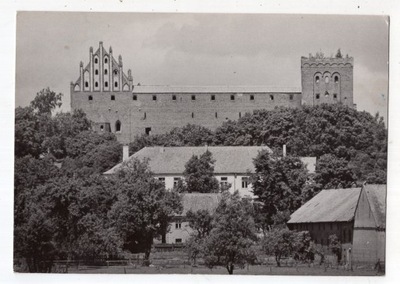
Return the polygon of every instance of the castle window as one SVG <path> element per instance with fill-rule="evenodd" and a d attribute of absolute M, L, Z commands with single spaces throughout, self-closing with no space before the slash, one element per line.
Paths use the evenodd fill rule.
<path fill-rule="evenodd" d="M 218 115 L 216 111 L 215 114 L 215 118 L 218 118 Z"/>
<path fill-rule="evenodd" d="M 95 69 L 95 75 L 98 75 L 98 69 Z"/>
<path fill-rule="evenodd" d="M 233 102 L 235 100 L 235 96 L 233 95 L 231 95 L 230 98 Z"/>
<path fill-rule="evenodd" d="M 155 101 L 157 100 L 157 96 L 155 95 L 154 94 L 152 98 L 154 102 Z"/>
<path fill-rule="evenodd" d="M 143 119 L 146 119 L 147 115 L 146 116 L 146 112 L 144 112 L 144 116 Z"/>
<path fill-rule="evenodd" d="M 215 101 L 215 95 L 211 95 L 211 101 Z"/>
<path fill-rule="evenodd" d="M 108 82 L 105 82 L 105 87 L 108 87 Z"/>
<path fill-rule="evenodd" d="M 337 99 L 337 94 L 335 94 L 337 93 L 333 94 L 333 98 L 336 99 Z"/>
<path fill-rule="evenodd" d="M 115 101 L 115 95 L 111 95 L 111 100 L 114 101 Z"/>
<path fill-rule="evenodd" d="M 195 101 L 196 100 L 196 96 L 194 95 L 192 95 L 191 98 L 192 101 Z"/>
<path fill-rule="evenodd" d="M 290 94 L 289 97 L 290 100 L 293 100 L 293 96 L 294 98 L 293 94 Z"/>
<path fill-rule="evenodd" d="M 114 70 L 114 75 L 118 75 L 118 71 L 116 70 Z"/>
<path fill-rule="evenodd" d="M 319 83 L 320 79 L 320 77 L 318 76 L 315 77 L 315 82 L 318 83 Z"/>
<path fill-rule="evenodd" d="M 98 87 L 98 82 L 95 82 L 95 87 Z"/>
<path fill-rule="evenodd" d="M 176 95 L 172 95 L 172 100 L 175 101 L 176 101 Z"/>
<path fill-rule="evenodd" d="M 194 113 L 192 111 L 191 116 L 193 119 L 194 117 Z"/>
<path fill-rule="evenodd" d="M 328 97 L 329 96 L 329 92 L 327 90 L 325 93 L 325 97 Z"/>
<path fill-rule="evenodd" d="M 273 101 L 274 100 L 274 96 L 272 95 L 270 95 L 270 100 Z"/>
<path fill-rule="evenodd" d="M 117 119 L 115 126 L 116 133 L 117 132 L 121 132 L 121 122 L 118 120 Z"/>
<path fill-rule="evenodd" d="M 146 127 L 145 130 L 146 135 L 150 135 L 151 133 L 151 127 Z"/>
<path fill-rule="evenodd" d="M 93 98 L 90 94 L 88 97 L 89 102 L 90 101 L 94 100 L 93 99 Z"/>
<path fill-rule="evenodd" d="M 334 82 L 337 83 L 339 82 L 339 77 L 336 75 L 334 78 Z"/>
<path fill-rule="evenodd" d="M 330 80 L 328 76 L 326 76 L 325 79 L 325 83 L 329 83 L 329 79 Z"/>
<path fill-rule="evenodd" d="M 89 84 L 87 80 L 85 83 L 85 87 L 89 87 Z"/>
<path fill-rule="evenodd" d="M 106 57 L 105 56 L 104 63 L 108 63 L 108 58 Z"/>
<path fill-rule="evenodd" d="M 118 87 L 118 82 L 115 82 L 114 85 L 116 87 Z"/>
<path fill-rule="evenodd" d="M 316 94 L 316 99 L 319 99 L 320 98 L 320 94 Z"/>
<path fill-rule="evenodd" d="M 253 101 L 254 99 L 254 95 L 250 95 L 250 100 Z"/>
<path fill-rule="evenodd" d="M 98 62 L 98 59 L 96 57 L 94 61 L 97 65 Z"/>
<path fill-rule="evenodd" d="M 106 68 L 104 71 L 105 76 L 106 75 L 108 74 L 108 70 Z"/>
<path fill-rule="evenodd" d="M 137 99 L 137 95 L 133 95 L 133 100 L 136 101 Z"/>

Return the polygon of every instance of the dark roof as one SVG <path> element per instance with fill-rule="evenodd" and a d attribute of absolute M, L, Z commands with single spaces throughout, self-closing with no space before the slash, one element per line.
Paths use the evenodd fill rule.
<path fill-rule="evenodd" d="M 370 207 L 375 219 L 377 227 L 384 228 L 386 227 L 386 185 L 376 185 L 372 184 L 370 185 L 365 185 L 364 189 L 366 193 Z"/>
<path fill-rule="evenodd" d="M 188 213 L 186 212 L 191 211 L 196 212 L 199 210 L 206 210 L 212 214 L 216 209 L 221 199 L 221 195 L 217 193 L 187 193 L 182 196 L 182 200 L 183 210 L 181 214 L 179 215 L 184 216 Z"/>
<path fill-rule="evenodd" d="M 288 223 L 308 223 L 331 222 L 345 222 L 352 221 L 355 215 L 355 211 L 361 190 L 361 188 L 349 188 L 347 189 L 337 189 L 323 190 L 307 202 L 291 215 L 291 217 Z"/>
<path fill-rule="evenodd" d="M 257 156 L 260 151 L 265 150 L 272 152 L 270 148 L 266 146 L 227 146 L 209 147 L 203 146 L 201 147 L 145 147 L 130 157 L 129 159 L 137 158 L 140 160 L 149 159 L 149 167 L 156 175 L 165 174 L 172 174 L 181 175 L 184 171 L 186 162 L 194 155 L 200 156 L 208 150 L 212 153 L 212 157 L 215 161 L 214 168 L 214 174 L 245 174 L 248 172 L 254 172 L 254 168 L 253 159 Z M 104 173 L 107 174 L 112 174 L 123 164 L 121 163 Z"/>

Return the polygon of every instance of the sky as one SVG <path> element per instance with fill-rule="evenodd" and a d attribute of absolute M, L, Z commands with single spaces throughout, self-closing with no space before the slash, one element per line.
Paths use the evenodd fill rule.
<path fill-rule="evenodd" d="M 292 15 L 250 14 L 136 13 L 20 12 L 17 14 L 16 73 L 16 106 L 26 106 L 41 89 L 48 87 L 54 91 L 63 94 L 63 111 L 70 111 L 70 82 L 78 80 L 80 60 L 86 65 L 89 59 L 89 47 L 98 48 L 99 41 L 103 41 L 106 51 L 111 45 L 115 58 L 120 54 L 123 59 L 124 71 L 132 69 L 134 84 L 149 85 L 233 85 L 252 86 L 256 85 L 280 87 L 301 87 L 300 57 L 322 51 L 327 56 L 334 55 L 339 47 L 344 54 L 354 57 L 354 99 L 358 110 L 365 110 L 373 114 L 377 112 L 386 119 L 388 94 L 388 18 L 383 16 Z"/>

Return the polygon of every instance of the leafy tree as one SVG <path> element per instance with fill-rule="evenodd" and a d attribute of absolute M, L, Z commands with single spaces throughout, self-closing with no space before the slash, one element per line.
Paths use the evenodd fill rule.
<path fill-rule="evenodd" d="M 37 113 L 49 116 L 51 116 L 53 110 L 62 105 L 61 98 L 62 100 L 62 95 L 61 93 L 57 94 L 53 91 L 50 90 L 50 88 L 46 88 L 37 93 L 36 97 L 34 99 L 30 104 L 30 105 Z"/>
<path fill-rule="evenodd" d="M 344 188 L 351 187 L 356 180 L 351 168 L 348 163 L 344 158 L 338 158 L 331 154 L 324 155 L 317 161 L 315 178 L 315 182 L 319 184 L 319 187 L 325 189 L 340 188 Z"/>
<path fill-rule="evenodd" d="M 42 141 L 41 136 L 39 132 L 39 121 L 36 115 L 31 107 L 18 107 L 15 111 L 15 157 L 22 157 L 28 155 L 38 158 L 42 151 L 41 145 Z"/>
<path fill-rule="evenodd" d="M 235 266 L 243 267 L 247 263 L 251 263 L 255 258 L 255 254 L 253 246 L 257 239 L 255 224 L 253 218 L 254 211 L 250 200 L 241 198 L 237 191 L 232 195 L 228 192 L 224 192 L 221 200 L 217 208 L 212 225 L 213 227 L 209 235 L 205 240 L 204 249 L 204 257 L 206 265 L 210 267 L 217 265 L 222 265 L 226 267 L 229 274 L 233 274 Z"/>
<path fill-rule="evenodd" d="M 255 171 L 250 180 L 253 186 L 253 191 L 259 202 L 256 207 L 257 212 L 263 217 L 258 218 L 260 228 L 265 232 L 272 224 L 284 224 L 292 213 L 300 207 L 302 203 L 302 193 L 307 181 L 308 174 L 304 164 L 298 158 L 289 156 L 285 157 L 280 157 L 272 156 L 266 151 L 261 151 L 254 161 Z"/>
<path fill-rule="evenodd" d="M 274 255 L 278 268 L 281 264 L 280 261 L 282 257 L 287 257 L 293 255 L 296 251 L 297 242 L 296 237 L 296 232 L 290 230 L 286 228 L 275 228 L 267 232 L 262 242 L 262 246 L 266 254 L 270 255 Z"/>
<path fill-rule="evenodd" d="M 112 221 L 111 225 L 116 228 L 116 230 L 123 240 L 124 244 L 124 249 L 128 249 L 132 252 L 145 252 L 145 264 L 149 264 L 149 258 L 154 238 L 160 236 L 165 233 L 165 225 L 169 223 L 170 219 L 174 214 L 178 214 L 182 209 L 180 197 L 175 191 L 167 191 L 162 183 L 154 178 L 152 173 L 148 168 L 148 164 L 135 159 L 131 159 L 124 163 L 113 179 L 117 200 L 113 204 L 109 214 Z"/>
<path fill-rule="evenodd" d="M 214 176 L 214 165 L 215 160 L 213 160 L 211 152 L 207 151 L 199 157 L 195 155 L 186 163 L 184 172 L 183 173 L 185 181 L 185 188 L 187 192 L 198 192 L 202 193 L 217 192 L 219 191 L 219 185 L 218 181 Z"/>

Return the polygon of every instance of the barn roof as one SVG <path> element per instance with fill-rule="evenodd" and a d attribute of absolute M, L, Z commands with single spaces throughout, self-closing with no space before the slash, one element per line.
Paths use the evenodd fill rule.
<path fill-rule="evenodd" d="M 380 185 L 372 184 L 370 185 L 365 185 L 365 187 L 364 187 L 369 203 L 370 207 L 375 219 L 377 227 L 384 228 L 386 227 L 386 185 Z"/>
<path fill-rule="evenodd" d="M 190 158 L 194 155 L 200 156 L 208 150 L 212 153 L 212 157 L 215 161 L 214 168 L 214 174 L 243 174 L 254 171 L 253 159 L 257 156 L 260 151 L 265 150 L 272 152 L 270 148 L 266 146 L 226 146 L 208 147 L 204 146 L 200 147 L 159 147 L 146 147 L 137 152 L 128 159 L 138 158 L 140 160 L 149 159 L 149 166 L 151 171 L 157 175 L 170 174 L 182 175 L 185 169 L 185 165 Z M 113 174 L 123 164 L 121 163 L 104 173 L 107 174 Z"/>
<path fill-rule="evenodd" d="M 216 193 L 187 193 L 182 196 L 182 200 L 183 210 L 181 214 L 182 216 L 186 216 L 187 212 L 191 210 L 191 211 L 195 212 L 199 210 L 206 210 L 212 214 L 216 209 L 221 199 L 221 195 Z"/>
<path fill-rule="evenodd" d="M 355 211 L 361 190 L 361 188 L 350 188 L 346 189 L 337 189 L 323 190 L 307 202 L 291 215 L 291 217 L 288 223 L 308 223 L 331 222 L 347 222 L 354 219 Z"/>
<path fill-rule="evenodd" d="M 148 94 L 179 93 L 244 93 L 301 93 L 300 87 L 291 87 L 269 86 L 191 86 L 157 85 L 138 85 L 134 86 L 133 93 L 142 94 L 148 93 Z"/>

